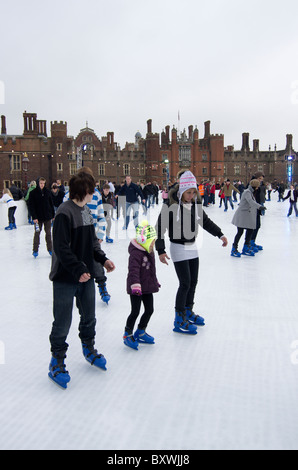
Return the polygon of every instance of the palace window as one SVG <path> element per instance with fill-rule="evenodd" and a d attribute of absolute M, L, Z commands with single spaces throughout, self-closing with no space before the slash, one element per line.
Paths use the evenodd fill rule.
<path fill-rule="evenodd" d="M 182 162 L 191 162 L 191 147 L 189 146 L 185 146 L 183 145 L 179 147 L 179 161 Z"/>
<path fill-rule="evenodd" d="M 13 155 L 12 158 L 12 170 L 15 171 L 20 171 L 21 169 L 21 156 L 19 155 Z"/>
<path fill-rule="evenodd" d="M 99 176 L 104 176 L 105 174 L 105 165 L 101 163 L 98 166 L 98 172 Z"/>
<path fill-rule="evenodd" d="M 235 165 L 234 168 L 234 175 L 240 175 L 240 165 Z"/>
<path fill-rule="evenodd" d="M 72 175 L 76 174 L 77 170 L 77 163 L 70 163 L 69 167 L 70 171 L 70 175 L 72 176 Z"/>
<path fill-rule="evenodd" d="M 144 176 L 145 174 L 145 165 L 141 163 L 139 166 L 139 174 L 140 176 Z"/>

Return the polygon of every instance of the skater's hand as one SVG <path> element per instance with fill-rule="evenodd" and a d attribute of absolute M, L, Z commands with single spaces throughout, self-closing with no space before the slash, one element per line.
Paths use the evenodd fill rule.
<path fill-rule="evenodd" d="M 132 293 L 132 295 L 141 296 L 142 296 L 142 292 L 141 288 L 137 287 L 135 287 L 131 289 Z"/>
<path fill-rule="evenodd" d="M 226 247 L 228 244 L 228 239 L 224 236 L 223 236 L 219 239 L 221 239 L 223 243 L 222 244 L 223 247 Z"/>
<path fill-rule="evenodd" d="M 115 270 L 115 266 L 113 262 L 111 260 L 107 260 L 104 264 L 104 266 L 106 269 L 108 273 L 109 273 Z"/>
<path fill-rule="evenodd" d="M 79 281 L 81 283 L 83 283 L 89 281 L 91 277 L 90 273 L 85 273 L 81 275 Z"/>
<path fill-rule="evenodd" d="M 170 259 L 166 253 L 159 255 L 159 257 L 160 261 L 164 264 L 167 264 L 168 265 L 167 259 L 170 260 Z"/>

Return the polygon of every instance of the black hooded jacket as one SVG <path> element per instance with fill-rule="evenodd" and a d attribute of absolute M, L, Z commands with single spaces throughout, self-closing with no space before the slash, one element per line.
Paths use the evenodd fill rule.
<path fill-rule="evenodd" d="M 38 185 L 35 189 L 30 192 L 28 203 L 29 209 L 33 220 L 37 219 L 38 221 L 42 222 L 50 220 L 54 218 L 54 208 L 51 193 L 45 186 L 42 190 Z"/>

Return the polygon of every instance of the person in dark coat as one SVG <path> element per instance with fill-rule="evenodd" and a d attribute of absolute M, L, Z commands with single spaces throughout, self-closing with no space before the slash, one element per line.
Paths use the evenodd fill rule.
<path fill-rule="evenodd" d="M 290 205 L 287 217 L 290 217 L 292 213 L 293 209 L 294 209 L 296 217 L 298 217 L 297 203 L 298 197 L 298 190 L 295 190 L 294 186 L 292 185 L 291 185 L 289 190 L 287 196 L 283 198 L 283 201 L 287 199 L 289 199 Z"/>
<path fill-rule="evenodd" d="M 52 248 L 51 225 L 52 220 L 55 214 L 54 209 L 52 198 L 51 191 L 46 188 L 46 179 L 41 177 L 36 188 L 31 191 L 29 198 L 28 204 L 29 208 L 34 224 L 33 252 L 33 256 L 36 258 L 38 255 L 38 251 L 40 243 L 40 233 L 44 225 L 45 233 L 45 237 L 47 249 L 50 255 L 52 255 Z"/>
<path fill-rule="evenodd" d="M 238 251 L 238 244 L 243 234 L 244 230 L 246 230 L 244 246 L 243 249 L 242 254 L 250 256 L 254 256 L 254 252 L 251 247 L 251 238 L 257 224 L 257 211 L 260 209 L 267 209 L 263 206 L 255 201 L 254 193 L 258 190 L 261 182 L 257 179 L 253 179 L 250 183 L 247 189 L 243 193 L 239 206 L 233 217 L 232 222 L 237 228 L 237 233 L 234 239 L 231 254 L 234 257 L 241 257 L 241 255 Z"/>
<path fill-rule="evenodd" d="M 129 258 L 127 282 L 127 292 L 130 296 L 131 304 L 131 312 L 127 319 L 123 338 L 124 344 L 134 349 L 138 349 L 139 342 L 153 344 L 155 339 L 146 333 L 146 328 L 153 313 L 153 294 L 159 291 L 160 285 L 157 279 L 156 274 L 154 251 L 154 245 L 156 237 L 156 231 L 147 221 L 143 221 L 136 229 L 136 238 L 132 240 L 128 248 L 129 254 Z M 145 310 L 140 320 L 137 330 L 133 333 L 135 323 L 139 315 L 142 302 Z"/>
<path fill-rule="evenodd" d="M 66 193 L 61 190 L 59 190 L 57 183 L 53 183 L 51 189 L 51 195 L 53 203 L 55 213 L 60 205 L 63 203 L 63 199 Z"/>
<path fill-rule="evenodd" d="M 13 184 L 9 189 L 11 193 L 14 200 L 14 201 L 18 201 L 22 199 L 24 196 L 24 195 L 21 189 L 17 187 L 17 186 Z"/>
<path fill-rule="evenodd" d="M 120 196 L 126 196 L 126 217 L 125 224 L 124 228 L 127 229 L 129 224 L 130 218 L 130 211 L 133 210 L 133 219 L 135 227 L 138 225 L 139 203 L 138 198 L 140 197 L 143 203 L 145 204 L 145 200 L 142 192 L 140 188 L 134 183 L 132 181 L 130 176 L 126 176 L 125 184 L 120 189 L 116 198 Z"/>
<path fill-rule="evenodd" d="M 264 180 L 264 174 L 261 172 L 256 172 L 254 176 L 253 175 L 252 180 L 258 179 L 260 183 L 259 188 L 254 192 L 254 196 L 257 203 L 263 206 L 265 202 L 266 198 L 266 187 L 263 180 Z M 263 246 L 259 245 L 256 244 L 256 239 L 258 235 L 258 233 L 261 227 L 261 216 L 264 215 L 264 211 L 262 208 L 257 211 L 256 222 L 256 227 L 253 231 L 253 233 L 251 237 L 251 241 L 250 243 L 255 252 L 261 251 L 263 250 Z"/>

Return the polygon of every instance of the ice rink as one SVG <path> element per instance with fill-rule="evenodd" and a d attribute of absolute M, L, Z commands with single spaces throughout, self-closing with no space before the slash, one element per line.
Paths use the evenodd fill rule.
<path fill-rule="evenodd" d="M 77 329 L 78 313 L 75 307 L 66 364 L 72 378 L 67 390 L 63 391 L 50 381 L 47 376 L 50 357 L 49 337 L 52 321 L 52 286 L 48 277 L 51 259 L 45 248 L 44 232 L 41 237 L 40 256 L 35 260 L 32 255 L 33 226 L 23 225 L 13 232 L 0 230 L 1 270 L 0 381 L 0 450 L 102 449 L 109 450 L 220 450 L 269 449 L 298 450 L 298 319 L 297 296 L 298 248 L 298 217 L 286 218 L 289 202 L 277 203 L 277 193 L 273 194 L 257 240 L 265 249 L 254 257 L 231 258 L 230 249 L 236 230 L 231 223 L 233 211 L 225 212 L 216 205 L 205 210 L 229 239 L 229 247 L 223 248 L 220 241 L 205 232 L 200 257 L 200 274 L 196 298 L 195 311 L 205 317 L 206 326 L 199 329 L 196 337 L 173 333 L 174 305 L 177 281 L 173 265 L 165 266 L 156 257 L 158 278 L 163 287 L 155 297 L 155 310 L 147 331 L 157 340 L 155 345 L 141 345 L 137 352 L 123 345 L 122 335 L 130 307 L 129 297 L 126 293 L 126 282 L 129 238 L 122 229 L 123 221 L 113 222 L 117 237 L 112 245 L 103 243 L 103 248 L 116 265 L 116 271 L 108 275 L 108 289 L 112 297 L 108 307 L 103 304 L 97 292 L 97 327 L 96 348 L 107 358 L 107 371 L 92 368 L 83 357 Z M 149 210 L 150 222 L 155 223 L 161 205 Z M 131 227 L 128 236 L 134 233 Z"/>

